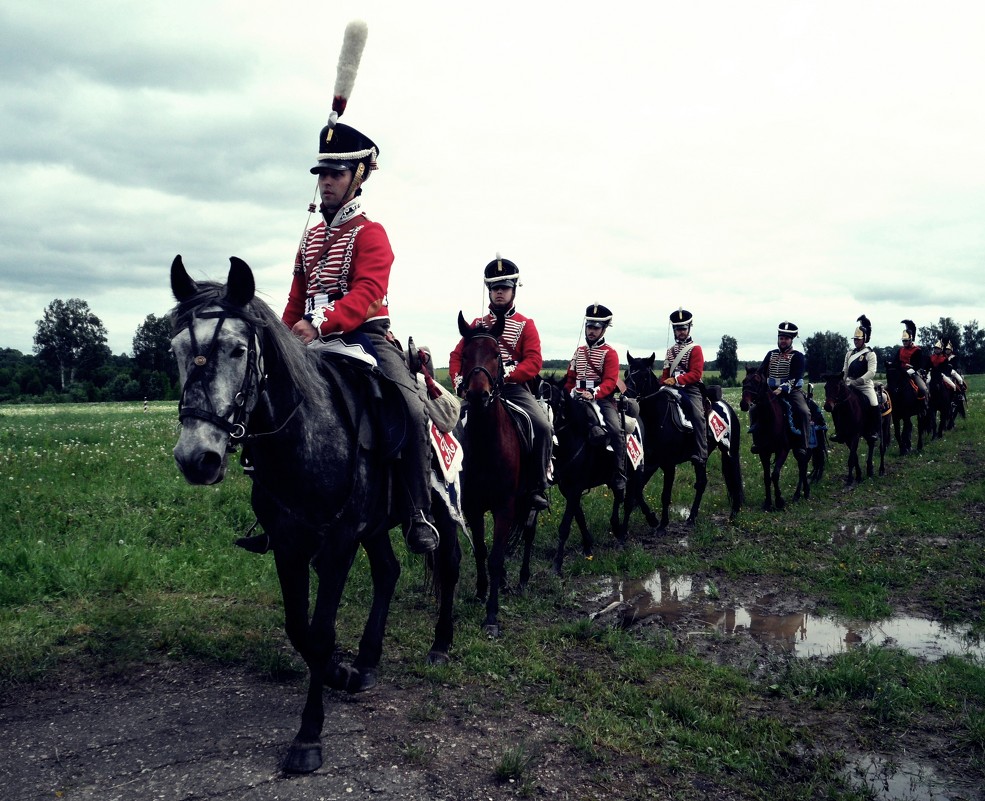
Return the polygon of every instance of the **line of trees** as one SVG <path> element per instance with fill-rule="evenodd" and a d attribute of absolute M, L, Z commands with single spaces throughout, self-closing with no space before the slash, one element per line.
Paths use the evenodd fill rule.
<path fill-rule="evenodd" d="M 73 298 L 66 301 L 56 298 L 45 309 L 34 336 L 34 356 L 9 348 L 0 349 L 0 402 L 84 402 L 177 399 L 179 392 L 177 366 L 170 352 L 170 324 L 167 316 L 148 315 L 134 333 L 131 354 L 113 355 L 108 347 L 106 328 L 83 299 Z"/>
<path fill-rule="evenodd" d="M 167 316 L 148 315 L 134 333 L 131 353 L 114 356 L 107 345 L 107 329 L 84 300 L 73 298 L 66 301 L 55 299 L 46 307 L 34 337 L 34 356 L 8 348 L 0 349 L 0 402 L 77 402 L 149 400 L 176 400 L 180 394 L 176 364 L 170 352 L 170 324 Z M 985 333 L 976 320 L 962 326 L 950 317 L 941 317 L 937 323 L 918 329 L 917 340 L 927 354 L 937 341 L 950 337 L 957 349 L 960 369 L 967 374 L 985 373 Z M 839 372 L 850 342 L 844 335 L 828 331 L 815 333 L 801 341 L 810 380 L 817 381 L 826 373 Z M 730 335 L 723 336 L 714 361 L 708 361 L 706 368 L 719 374 L 708 382 L 735 386 L 741 368 L 760 364 L 738 362 L 738 341 Z M 877 354 L 880 372 L 894 356 L 899 344 L 873 348 Z M 567 360 L 545 361 L 545 370 L 566 370 Z"/>

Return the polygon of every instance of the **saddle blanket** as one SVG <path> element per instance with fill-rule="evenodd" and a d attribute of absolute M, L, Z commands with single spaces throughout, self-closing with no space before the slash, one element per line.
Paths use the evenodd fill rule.
<path fill-rule="evenodd" d="M 463 457 L 461 445 L 451 433 L 442 433 L 433 422 L 429 420 L 429 429 L 431 446 L 438 458 L 445 481 L 449 483 L 455 482 L 463 464 Z"/>
<path fill-rule="evenodd" d="M 643 462 L 644 453 L 643 452 L 643 445 L 640 431 L 638 427 L 634 427 L 632 431 L 628 431 L 626 437 L 626 444 L 627 456 L 634 470 L 638 469 Z"/>

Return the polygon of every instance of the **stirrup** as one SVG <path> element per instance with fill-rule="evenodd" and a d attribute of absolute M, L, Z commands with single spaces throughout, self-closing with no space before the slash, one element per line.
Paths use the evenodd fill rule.
<path fill-rule="evenodd" d="M 412 516 L 407 526 L 405 538 L 408 549 L 412 554 L 424 554 L 436 550 L 439 544 L 440 536 L 438 530 L 419 509 Z"/>

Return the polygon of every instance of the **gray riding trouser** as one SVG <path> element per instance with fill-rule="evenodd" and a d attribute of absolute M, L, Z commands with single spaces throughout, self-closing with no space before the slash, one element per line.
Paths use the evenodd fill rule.
<path fill-rule="evenodd" d="M 430 475 L 431 471 L 431 452 L 427 429 L 426 396 L 422 387 L 410 372 L 402 350 L 385 336 L 389 329 L 388 320 L 366 322 L 358 329 L 367 335 L 376 350 L 379 369 L 398 387 L 408 412 L 409 423 L 407 437 L 402 450 L 397 469 L 408 494 L 408 511 L 411 516 L 418 510 L 427 515 L 430 509 L 431 493 Z"/>

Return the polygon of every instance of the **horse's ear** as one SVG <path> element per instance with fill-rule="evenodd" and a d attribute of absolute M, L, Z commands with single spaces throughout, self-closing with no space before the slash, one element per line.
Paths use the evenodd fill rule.
<path fill-rule="evenodd" d="M 460 310 L 458 317 L 458 327 L 461 334 L 463 338 L 468 337 L 471 330 L 468 325 L 461 310 Z"/>
<path fill-rule="evenodd" d="M 631 354 L 627 349 L 627 364 L 631 363 L 633 359 L 633 358 Z"/>
<path fill-rule="evenodd" d="M 174 258 L 171 267 L 171 276 L 170 276 L 172 292 L 176 300 L 180 303 L 185 301 L 195 295 L 198 290 L 197 284 L 191 278 L 188 274 L 183 264 L 180 254 Z"/>
<path fill-rule="evenodd" d="M 651 368 L 655 362 L 655 352 L 652 352 L 651 354 L 646 360 L 648 364 Z"/>
<path fill-rule="evenodd" d="M 230 269 L 227 281 L 225 300 L 237 306 L 246 306 L 253 298 L 255 294 L 255 281 L 252 271 L 246 262 L 234 256 L 230 258 Z"/>
<path fill-rule="evenodd" d="M 505 329 L 505 324 L 506 322 L 505 315 L 496 315 L 496 322 L 489 331 L 490 335 L 497 339 L 500 337 Z"/>

